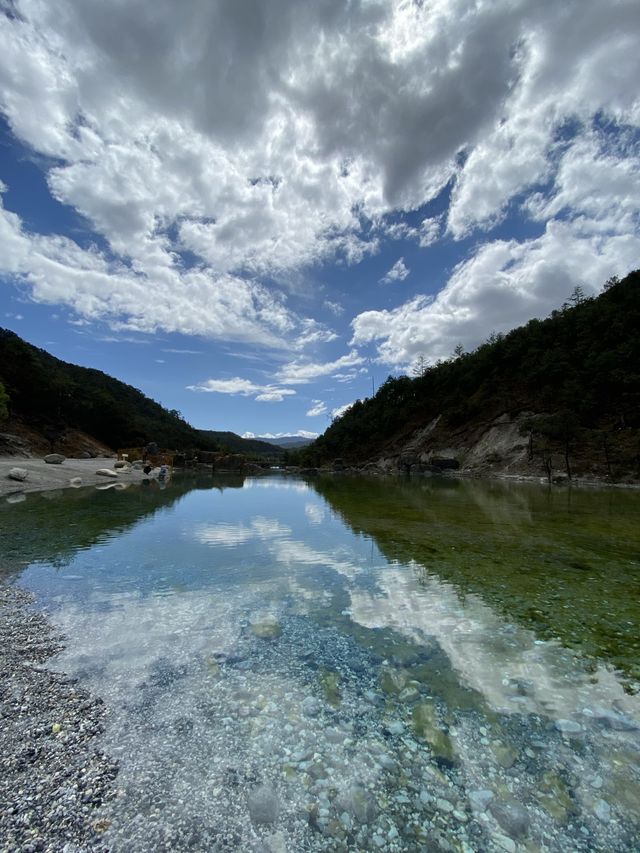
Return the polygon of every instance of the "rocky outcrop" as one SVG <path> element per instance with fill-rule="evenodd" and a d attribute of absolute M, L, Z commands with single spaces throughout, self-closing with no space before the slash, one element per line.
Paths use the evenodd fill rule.
<path fill-rule="evenodd" d="M 31 446 L 29 442 L 19 436 L 12 433 L 0 433 L 0 455 L 17 456 L 28 458 L 31 454 Z"/>

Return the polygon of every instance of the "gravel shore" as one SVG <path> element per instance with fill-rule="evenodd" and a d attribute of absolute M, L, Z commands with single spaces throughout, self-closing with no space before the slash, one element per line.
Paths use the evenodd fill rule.
<path fill-rule="evenodd" d="M 61 649 L 62 637 L 56 636 L 46 617 L 31 610 L 32 595 L 12 586 L 0 585 L 0 852 L 60 851 L 71 853 L 107 850 L 100 838 L 107 827 L 99 817 L 98 808 L 114 795 L 114 780 L 118 772 L 117 764 L 97 748 L 97 737 L 102 731 L 106 711 L 102 702 L 76 686 L 74 680 L 46 668 L 45 661 Z"/>
<path fill-rule="evenodd" d="M 110 458 L 78 459 L 68 458 L 61 464 L 48 464 L 43 459 L 10 457 L 0 457 L 0 496 L 17 495 L 31 492 L 73 487 L 70 481 L 79 478 L 81 482 L 76 484 L 84 486 L 98 485 L 104 488 L 125 488 L 128 484 L 141 482 L 146 476 L 140 469 L 119 470 L 117 478 L 113 478 L 97 475 L 96 471 L 103 468 L 112 469 L 115 459 Z M 27 479 L 20 481 L 8 478 L 10 470 L 17 467 L 27 471 Z"/>

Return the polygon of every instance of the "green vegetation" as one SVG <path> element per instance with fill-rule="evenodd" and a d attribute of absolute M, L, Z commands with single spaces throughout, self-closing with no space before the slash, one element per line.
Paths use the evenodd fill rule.
<path fill-rule="evenodd" d="M 635 271 L 622 280 L 611 279 L 597 298 L 586 298 L 578 287 L 567 302 L 546 320 L 535 319 L 505 335 L 493 335 L 472 353 L 465 353 L 459 347 L 454 358 L 429 367 L 422 360 L 413 377 L 389 377 L 373 398 L 359 400 L 316 441 L 298 455 L 303 464 L 318 465 L 340 458 L 355 464 L 376 458 L 440 415 L 439 434 L 460 434 L 503 414 L 529 416 L 524 426 L 531 459 L 543 464 L 551 452 L 564 456 L 571 477 L 571 461 L 579 446 L 584 456 L 599 455 L 610 474 L 621 468 L 640 468 L 640 272 Z"/>
<path fill-rule="evenodd" d="M 8 408 L 9 398 L 6 392 L 4 385 L 0 381 L 0 423 L 7 419 L 8 415 Z"/>
<path fill-rule="evenodd" d="M 11 398 L 11 413 L 42 433 L 54 444 L 68 427 L 83 431 L 113 448 L 143 446 L 152 440 L 164 448 L 217 450 L 217 442 L 200 433 L 184 421 L 179 412 L 170 412 L 138 390 L 99 371 L 66 363 L 31 345 L 9 330 L 0 329 L 0 379 Z M 0 415 L 3 397 L 0 393 Z"/>

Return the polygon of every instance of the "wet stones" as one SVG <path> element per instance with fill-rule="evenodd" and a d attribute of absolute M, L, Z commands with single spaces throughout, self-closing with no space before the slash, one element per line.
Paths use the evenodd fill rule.
<path fill-rule="evenodd" d="M 400 694 L 407 684 L 408 679 L 408 675 L 406 671 L 389 667 L 383 667 L 380 674 L 380 686 L 384 693 L 388 695 L 396 695 Z"/>
<path fill-rule="evenodd" d="M 483 813 L 494 798 L 494 793 L 488 789 L 480 789 L 469 792 L 468 797 L 471 808 L 476 812 Z"/>
<path fill-rule="evenodd" d="M 580 734 L 583 730 L 582 726 L 578 723 L 572 720 L 564 719 L 559 719 L 555 721 L 555 728 L 563 734 Z"/>

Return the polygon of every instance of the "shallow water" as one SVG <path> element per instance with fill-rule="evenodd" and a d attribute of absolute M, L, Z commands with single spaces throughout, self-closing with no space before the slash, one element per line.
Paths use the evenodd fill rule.
<path fill-rule="evenodd" d="M 102 746 L 120 761 L 119 796 L 100 813 L 107 847 L 114 850 L 283 850 L 636 851 L 640 810 L 640 698 L 637 694 L 640 560 L 640 495 L 613 491 L 572 491 L 476 482 L 326 478 L 309 481 L 278 476 L 197 481 L 178 477 L 161 492 L 156 486 L 32 495 L 20 504 L 5 504 L 0 513 L 0 566 L 35 593 L 69 640 L 54 666 L 76 675 L 111 708 Z"/>

